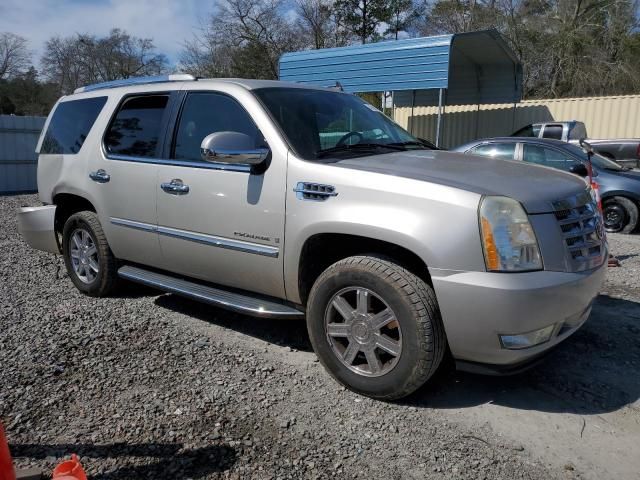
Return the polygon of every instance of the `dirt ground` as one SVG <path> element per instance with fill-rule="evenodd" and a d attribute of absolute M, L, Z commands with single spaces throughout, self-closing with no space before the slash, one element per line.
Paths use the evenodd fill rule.
<path fill-rule="evenodd" d="M 58 256 L 30 250 L 18 237 L 14 212 L 20 205 L 35 204 L 36 196 L 0 197 L 0 418 L 6 427 L 17 464 L 49 469 L 71 451 L 79 453 L 92 479 L 290 478 L 493 479 L 640 479 L 640 236 L 609 235 L 610 249 L 621 261 L 621 268 L 609 268 L 606 284 L 586 325 L 534 369 L 514 377 L 489 377 L 444 371 L 411 397 L 396 403 L 383 403 L 360 397 L 338 386 L 322 369 L 310 348 L 303 322 L 252 319 L 139 287 L 131 287 L 118 297 L 95 299 L 80 295 L 71 283 Z"/>

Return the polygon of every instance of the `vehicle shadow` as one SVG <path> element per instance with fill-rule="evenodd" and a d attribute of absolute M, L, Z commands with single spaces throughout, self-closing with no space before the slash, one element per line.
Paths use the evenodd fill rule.
<path fill-rule="evenodd" d="M 155 302 L 158 306 L 211 323 L 277 345 L 288 346 L 299 351 L 311 352 L 312 348 L 308 337 L 305 320 L 295 319 L 280 319 L 258 318 L 235 313 L 172 294 L 158 296 Z"/>
<path fill-rule="evenodd" d="M 470 374 L 444 369 L 422 388 L 402 403 L 418 407 L 458 409 L 492 403 L 516 409 L 550 412 L 562 412 L 587 415 L 611 412 L 632 404 L 640 398 L 640 383 L 638 379 L 640 364 L 640 303 L 601 295 L 597 300 L 590 318 L 582 328 L 558 347 L 542 362 L 529 370 L 514 376 L 494 377 Z"/>
<path fill-rule="evenodd" d="M 61 458 L 70 456 L 71 453 L 76 453 L 80 457 L 84 467 L 90 474 L 91 459 L 97 458 L 106 459 L 141 457 L 156 460 L 142 465 L 126 465 L 126 460 L 118 460 L 119 465 L 110 471 L 94 474 L 90 478 L 94 480 L 139 479 L 147 478 L 160 479 L 164 478 L 173 480 L 190 478 L 195 479 L 227 470 L 236 462 L 236 451 L 228 445 L 214 445 L 197 449 L 183 450 L 183 444 L 170 444 L 156 443 L 136 444 L 116 443 L 107 445 L 73 444 L 42 445 L 38 444 L 13 444 L 9 447 L 14 459 L 23 458 L 41 460 L 51 457 Z"/>
<path fill-rule="evenodd" d="M 446 365 L 423 387 L 400 403 L 417 407 L 456 409 L 491 403 L 503 405 L 516 409 L 583 414 L 596 414 L 614 411 L 631 404 L 640 398 L 640 382 L 637 381 L 640 367 L 640 303 L 601 295 L 596 301 L 590 318 L 580 330 L 560 345 L 535 367 L 517 375 L 496 377 L 456 372 L 452 365 Z M 287 346 L 307 352 L 312 351 L 304 321 L 290 320 L 260 319 L 232 313 L 170 294 L 158 297 L 155 301 L 157 305 L 270 343 Z"/>

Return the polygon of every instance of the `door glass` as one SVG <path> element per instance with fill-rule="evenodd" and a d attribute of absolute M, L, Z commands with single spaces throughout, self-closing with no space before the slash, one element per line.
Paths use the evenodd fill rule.
<path fill-rule="evenodd" d="M 543 138 L 562 140 L 563 125 L 546 125 L 543 132 Z"/>
<path fill-rule="evenodd" d="M 141 157 L 156 157 L 162 122 L 163 115 L 168 102 L 168 95 L 148 95 L 137 97 L 131 97 L 125 100 L 111 124 L 105 138 L 105 144 L 108 152 L 123 155 Z"/>
<path fill-rule="evenodd" d="M 245 109 L 234 99 L 226 95 L 207 92 L 193 92 L 188 95 L 183 107 L 175 138 L 174 153 L 173 158 L 194 161 L 201 160 L 200 147 L 203 139 L 210 134 L 223 131 L 230 131 L 243 133 L 254 139 L 255 148 L 265 146 L 265 139 Z"/>
<path fill-rule="evenodd" d="M 522 128 L 511 135 L 511 136 L 516 137 L 538 137 L 540 130 L 541 126 L 537 124 L 531 124 Z"/>
<path fill-rule="evenodd" d="M 524 144 L 523 160 L 530 163 L 534 163 L 550 167 L 568 171 L 572 165 L 580 163 L 577 159 L 556 149 L 552 149 L 540 146 Z"/>
<path fill-rule="evenodd" d="M 492 157 L 504 159 L 514 159 L 515 153 L 516 143 L 491 143 L 481 145 L 472 149 L 470 153 L 479 155 Z"/>
<path fill-rule="evenodd" d="M 101 110 L 107 101 L 106 96 L 62 102 L 56 108 L 45 135 L 41 148 L 40 153 L 45 154 L 75 154 L 79 152 Z"/>

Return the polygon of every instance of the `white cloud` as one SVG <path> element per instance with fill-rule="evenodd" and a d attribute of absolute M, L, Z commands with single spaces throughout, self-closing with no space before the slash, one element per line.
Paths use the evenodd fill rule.
<path fill-rule="evenodd" d="M 29 40 L 30 47 L 34 52 L 34 61 L 37 65 L 46 40 L 55 35 L 66 36 L 81 33 L 104 35 L 112 28 L 120 28 L 136 36 L 153 39 L 159 51 L 166 54 L 172 63 L 176 62 L 184 41 L 190 39 L 202 21 L 207 19 L 211 11 L 213 2 L 201 0 L 0 0 L 0 31 L 8 31 L 23 36 Z"/>

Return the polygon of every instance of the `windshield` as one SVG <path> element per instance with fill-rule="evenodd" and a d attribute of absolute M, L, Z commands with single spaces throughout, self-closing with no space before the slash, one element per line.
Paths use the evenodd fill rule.
<path fill-rule="evenodd" d="M 307 160 L 315 160 L 345 156 L 372 155 L 407 149 L 421 149 L 429 148 L 392 121 L 381 112 L 355 95 L 329 91 L 294 88 L 265 88 L 253 90 L 278 124 L 297 155 Z"/>
<path fill-rule="evenodd" d="M 594 154 L 592 157 L 592 163 L 594 167 L 602 169 L 621 171 L 626 169 L 621 165 L 609 159 L 598 154 Z M 567 144 L 565 147 L 575 155 L 580 157 L 585 163 L 588 159 L 588 156 L 581 147 L 571 144 Z"/>

